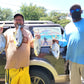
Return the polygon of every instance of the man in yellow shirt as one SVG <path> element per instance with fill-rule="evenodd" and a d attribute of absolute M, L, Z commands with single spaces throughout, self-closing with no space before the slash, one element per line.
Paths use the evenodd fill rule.
<path fill-rule="evenodd" d="M 21 33 L 22 31 L 23 38 L 21 46 L 17 48 L 15 44 L 14 43 L 14 34 L 18 28 L 17 24 L 18 26 L 18 24 L 23 25 L 24 25 L 24 19 L 23 15 L 19 14 L 16 14 L 14 17 L 14 22 L 15 28 L 11 29 L 9 29 L 5 32 L 4 33 L 5 39 L 6 37 L 6 46 L 5 50 L 6 54 L 6 65 L 5 67 L 6 71 L 5 80 L 5 84 L 31 84 L 30 80 L 29 71 L 30 55 L 30 47 L 34 48 L 33 47 L 33 39 L 32 35 L 29 30 L 24 29 L 24 27 L 21 28 Z"/>

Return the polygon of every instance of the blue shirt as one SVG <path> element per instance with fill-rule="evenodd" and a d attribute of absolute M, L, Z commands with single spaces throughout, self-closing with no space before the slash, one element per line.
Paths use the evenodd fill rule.
<path fill-rule="evenodd" d="M 69 60 L 76 63 L 80 64 L 84 64 L 84 44 L 83 46 L 84 42 L 84 19 L 79 20 L 81 21 L 76 22 L 72 23 L 74 22 L 70 22 L 67 26 L 66 24 L 64 35 L 65 36 L 63 36 L 65 40 L 61 41 L 59 41 L 59 45 L 63 47 L 67 45 L 67 51 L 66 56 L 66 60 Z"/>

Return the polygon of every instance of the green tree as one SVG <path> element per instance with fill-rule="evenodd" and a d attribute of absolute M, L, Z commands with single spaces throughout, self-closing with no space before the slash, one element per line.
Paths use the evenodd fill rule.
<path fill-rule="evenodd" d="M 62 25 L 64 28 L 66 24 L 70 22 L 71 21 L 66 19 L 67 14 L 65 13 L 59 13 L 55 11 L 51 11 L 48 15 L 46 12 L 46 9 L 43 7 L 38 7 L 35 5 L 30 4 L 28 7 L 26 4 L 23 4 L 20 8 L 20 13 L 23 14 L 23 15 L 26 21 L 27 20 L 49 20 L 54 22 L 54 23 Z"/>
<path fill-rule="evenodd" d="M 4 9 L 5 8 L 0 8 L 0 21 L 12 20 L 13 18 L 13 14 L 11 10 L 6 8 Z"/>
<path fill-rule="evenodd" d="M 67 19 L 60 19 L 62 20 L 58 20 L 57 23 L 61 25 L 63 27 L 64 27 L 71 21 Z"/>
<path fill-rule="evenodd" d="M 20 13 L 23 14 L 23 15 L 26 21 L 27 20 L 39 20 L 40 16 L 41 17 L 47 16 L 46 12 L 45 14 L 46 10 L 44 7 L 37 7 L 35 4 L 34 7 L 31 3 L 28 7 L 26 4 L 23 4 L 20 8 Z"/>
<path fill-rule="evenodd" d="M 57 24 L 59 24 L 64 27 L 66 27 L 64 26 L 70 22 L 70 20 L 66 19 L 67 15 L 66 13 L 60 13 L 53 11 L 51 11 L 47 17 L 41 17 L 40 20 L 49 20 Z"/>

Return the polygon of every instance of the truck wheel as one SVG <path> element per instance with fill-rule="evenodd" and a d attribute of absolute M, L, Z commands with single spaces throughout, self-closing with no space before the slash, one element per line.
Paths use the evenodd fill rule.
<path fill-rule="evenodd" d="M 53 84 L 51 79 L 49 78 L 48 73 L 47 75 L 44 71 L 37 69 L 32 70 L 30 72 L 31 80 L 31 84 Z"/>

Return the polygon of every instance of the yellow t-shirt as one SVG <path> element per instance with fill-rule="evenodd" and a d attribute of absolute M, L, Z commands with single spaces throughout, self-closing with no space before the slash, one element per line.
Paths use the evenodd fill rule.
<path fill-rule="evenodd" d="M 4 34 L 6 38 L 7 41 L 6 46 L 6 50 L 5 48 L 6 54 L 6 64 L 5 69 L 15 68 L 18 69 L 18 68 L 23 67 L 29 66 L 30 58 L 30 46 L 33 45 L 33 38 L 31 33 L 29 33 L 31 32 L 25 29 L 22 29 L 23 39 L 21 46 L 18 48 L 16 48 L 16 45 L 14 43 L 14 39 L 13 34 L 16 30 L 16 28 L 12 29 L 8 29 Z"/>

